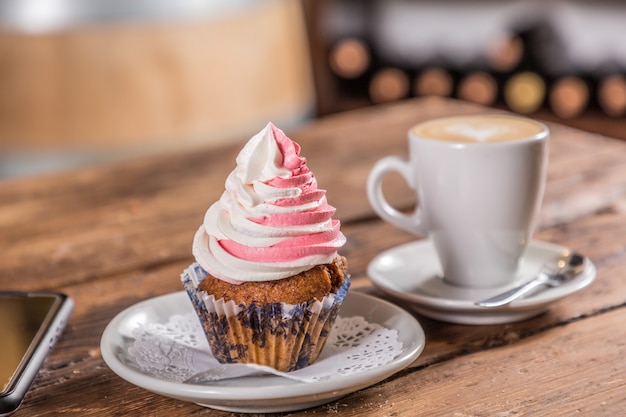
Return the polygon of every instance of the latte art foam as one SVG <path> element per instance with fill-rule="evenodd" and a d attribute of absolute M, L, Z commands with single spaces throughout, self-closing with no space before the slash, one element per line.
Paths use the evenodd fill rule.
<path fill-rule="evenodd" d="M 412 131 L 415 135 L 421 138 L 453 142 L 474 143 L 505 142 L 531 138 L 542 132 L 545 128 L 542 124 L 526 118 L 501 115 L 475 115 L 473 116 L 462 116 L 445 118 L 429 121 L 416 126 Z"/>

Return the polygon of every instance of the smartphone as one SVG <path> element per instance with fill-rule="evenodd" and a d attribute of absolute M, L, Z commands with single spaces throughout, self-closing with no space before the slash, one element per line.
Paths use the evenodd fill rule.
<path fill-rule="evenodd" d="M 67 295 L 53 292 L 22 292 L 0 291 L 0 376 L 0 416 L 7 416 L 18 408 L 44 361 L 48 353 L 61 333 L 67 322 L 73 307 L 73 301 Z"/>

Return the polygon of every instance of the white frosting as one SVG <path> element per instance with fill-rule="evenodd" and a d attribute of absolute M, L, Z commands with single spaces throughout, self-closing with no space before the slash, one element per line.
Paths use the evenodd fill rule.
<path fill-rule="evenodd" d="M 272 125 L 269 124 L 246 144 L 236 159 L 237 166 L 227 177 L 225 190 L 220 199 L 207 210 L 203 223 L 195 235 L 192 250 L 197 262 L 211 275 L 232 283 L 247 281 L 268 281 L 292 276 L 318 265 L 332 262 L 336 254 L 336 250 L 345 243 L 345 236 L 338 231 L 339 223 L 330 219 L 335 209 L 327 204 L 324 190 L 317 189 L 314 176 L 308 170 L 305 159 L 299 156 L 299 147 Z"/>

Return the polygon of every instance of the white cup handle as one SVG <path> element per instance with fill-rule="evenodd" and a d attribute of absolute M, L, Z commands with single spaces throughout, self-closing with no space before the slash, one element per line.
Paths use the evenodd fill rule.
<path fill-rule="evenodd" d="M 384 176 L 390 172 L 397 172 L 403 177 L 411 189 L 415 190 L 414 177 L 411 165 L 408 161 L 396 156 L 388 156 L 378 161 L 371 170 L 367 180 L 367 194 L 369 202 L 376 213 L 384 220 L 400 228 L 417 235 L 427 235 L 419 205 L 419 201 L 415 208 L 414 212 L 408 215 L 399 211 L 388 203 L 384 196 L 382 188 L 382 181 Z"/>

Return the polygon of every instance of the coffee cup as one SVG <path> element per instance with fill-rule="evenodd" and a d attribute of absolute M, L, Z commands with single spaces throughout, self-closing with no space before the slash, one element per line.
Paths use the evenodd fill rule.
<path fill-rule="evenodd" d="M 377 162 L 369 174 L 367 182 L 367 195 L 372 208 L 384 220 L 416 235 L 430 238 L 434 246 L 442 268 L 442 278 L 447 284 L 472 288 L 491 288 L 506 285 L 514 281 L 520 262 L 536 225 L 544 190 L 548 159 L 549 129 L 543 123 L 527 118 L 510 115 L 489 114 L 448 117 L 426 121 L 411 128 L 408 133 L 409 160 L 394 156 L 387 156 Z M 392 172 L 399 173 L 416 194 L 417 203 L 413 212 L 407 214 L 396 209 L 385 198 L 383 192 L 383 177 Z"/>

